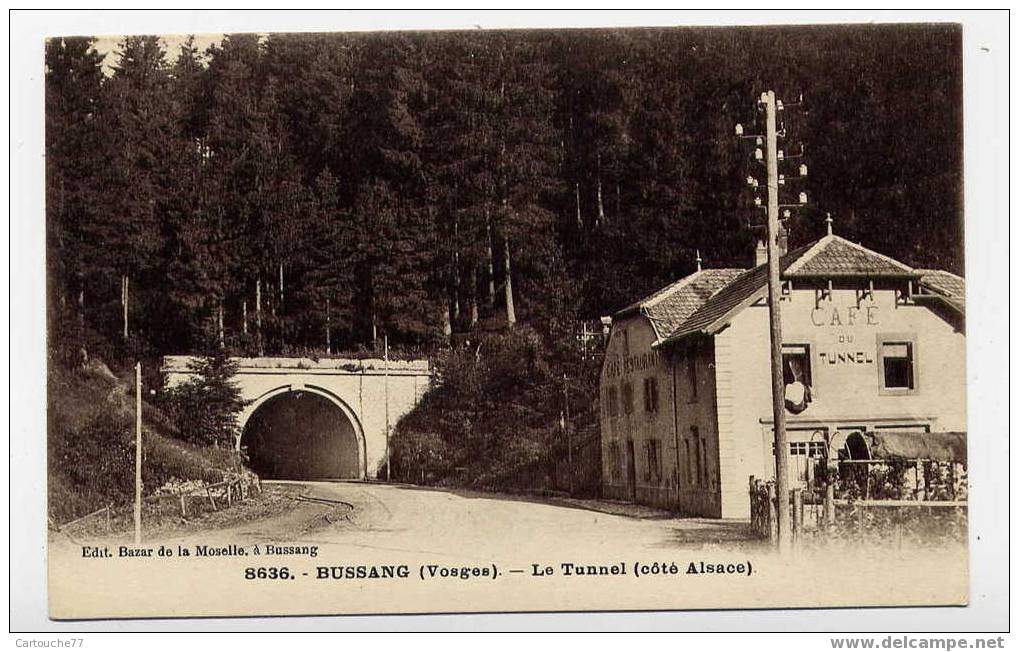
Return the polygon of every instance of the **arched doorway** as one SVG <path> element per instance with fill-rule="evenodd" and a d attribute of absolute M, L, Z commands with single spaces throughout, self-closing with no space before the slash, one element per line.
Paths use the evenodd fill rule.
<path fill-rule="evenodd" d="M 871 460 L 871 452 L 865 435 L 860 432 L 852 432 L 846 439 L 845 447 L 848 453 L 848 459 L 856 461 L 861 460 Z"/>
<path fill-rule="evenodd" d="M 305 390 L 293 390 L 274 395 L 258 405 L 245 423 L 240 445 L 247 450 L 250 467 L 262 477 L 268 479 L 349 479 L 361 477 L 360 443 L 355 425 L 337 403 L 318 393 Z"/>

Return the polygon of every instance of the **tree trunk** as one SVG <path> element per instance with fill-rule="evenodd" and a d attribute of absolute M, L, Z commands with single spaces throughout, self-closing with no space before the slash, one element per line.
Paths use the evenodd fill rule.
<path fill-rule="evenodd" d="M 85 300 L 84 281 L 80 274 L 78 276 L 79 289 L 77 303 L 77 316 L 79 329 L 78 336 L 80 340 L 80 351 L 82 359 L 82 365 L 88 364 L 89 358 L 86 342 L 85 323 Z"/>
<path fill-rule="evenodd" d="M 79 289 L 77 307 L 77 313 L 79 327 L 84 328 L 85 322 L 85 299 L 84 282 L 79 276 Z"/>
<path fill-rule="evenodd" d="M 487 286 L 488 298 L 487 296 L 489 306 L 494 307 L 496 302 L 494 262 L 490 210 L 487 202 L 485 207 L 486 229 L 487 276 L 488 288 Z"/>
<path fill-rule="evenodd" d="M 459 303 L 460 291 L 459 245 L 458 228 L 458 222 L 454 219 L 454 225 L 452 261 L 452 272 L 453 280 L 451 309 L 453 323 L 458 323 L 460 318 L 460 307 Z"/>
<path fill-rule="evenodd" d="M 580 200 L 580 196 L 579 183 L 575 183 L 575 193 L 576 215 L 576 223 L 578 230 L 583 227 Z"/>
<path fill-rule="evenodd" d="M 605 218 L 602 187 L 601 170 L 601 158 L 600 153 L 597 156 L 597 167 L 596 171 L 597 175 L 597 199 L 598 221 L 599 224 L 604 222 Z"/>
<path fill-rule="evenodd" d="M 471 272 L 470 312 L 470 321 L 469 326 L 472 330 L 477 323 L 479 318 L 479 312 L 477 296 L 477 267 L 473 265 Z"/>
<path fill-rule="evenodd" d="M 242 331 L 245 336 L 248 335 L 248 318 L 247 303 L 246 299 L 242 301 Z"/>
<path fill-rule="evenodd" d="M 326 354 L 331 356 L 331 323 L 330 304 L 330 300 L 327 296 L 326 301 L 326 319 L 325 332 Z"/>
<path fill-rule="evenodd" d="M 449 303 L 441 307 L 441 313 L 440 317 L 442 325 L 442 333 L 447 345 L 452 333 L 451 313 Z"/>
<path fill-rule="evenodd" d="M 280 262 L 279 267 L 279 311 L 282 316 L 284 301 L 284 287 L 283 268 L 283 264 L 284 263 Z"/>
<path fill-rule="evenodd" d="M 260 277 L 256 280 L 256 296 L 255 300 L 256 318 L 256 339 L 258 355 L 260 356 L 264 356 L 264 348 L 262 324 L 261 293 L 261 280 Z"/>
<path fill-rule="evenodd" d="M 218 342 L 221 349 L 225 348 L 224 314 L 222 299 L 220 298 L 217 303 L 217 324 Z"/>
<path fill-rule="evenodd" d="M 121 298 L 123 317 L 123 337 L 126 342 L 129 336 L 129 276 L 125 274 L 126 275 L 122 275 L 122 291 Z"/>
<path fill-rule="evenodd" d="M 376 350 L 377 346 L 377 335 L 378 337 L 377 318 L 373 307 L 371 318 L 371 339 L 372 351 Z"/>
<path fill-rule="evenodd" d="M 508 237 L 504 239 L 504 271 L 505 277 L 504 281 L 507 325 L 511 327 L 515 325 L 516 320 L 513 297 L 512 284 L 511 267 L 510 244 Z"/>

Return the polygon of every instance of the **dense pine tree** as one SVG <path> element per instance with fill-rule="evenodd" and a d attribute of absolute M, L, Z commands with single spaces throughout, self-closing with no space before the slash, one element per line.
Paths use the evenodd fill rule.
<path fill-rule="evenodd" d="M 51 346 L 80 361 L 81 354 L 88 355 L 84 334 L 87 315 L 91 317 L 92 292 L 87 292 L 89 264 L 88 253 L 90 246 L 83 234 L 102 210 L 101 197 L 94 180 L 103 164 L 99 151 L 101 139 L 97 116 L 102 87 L 102 59 L 93 48 L 94 38 L 55 38 L 46 43 L 46 90 L 45 97 L 47 273 Z"/>
<path fill-rule="evenodd" d="M 767 87 L 806 103 L 787 117 L 790 149 L 803 140 L 811 173 L 804 187 L 818 207 L 835 213 L 837 232 L 913 264 L 960 270 L 960 34 L 950 26 L 919 26 L 890 33 L 888 27 L 396 34 L 230 35 L 204 53 L 190 41 L 171 53 L 155 37 L 129 37 L 103 62 L 88 39 L 54 39 L 47 43 L 47 226 L 53 331 L 92 330 L 116 343 L 123 332 L 126 296 L 129 335 L 161 352 L 191 351 L 209 336 L 226 349 L 274 354 L 376 348 L 385 334 L 395 346 L 431 346 L 453 332 L 530 322 L 550 343 L 571 342 L 576 318 L 596 318 L 692 270 L 697 250 L 711 266 L 746 266 L 753 255 L 747 153 L 730 135 L 734 122 L 754 125 L 756 96 Z M 789 222 L 794 246 L 824 232 L 819 217 L 807 213 Z"/>

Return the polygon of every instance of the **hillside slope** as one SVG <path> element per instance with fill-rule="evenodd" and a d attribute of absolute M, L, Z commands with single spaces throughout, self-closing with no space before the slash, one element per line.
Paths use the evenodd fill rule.
<path fill-rule="evenodd" d="M 132 502 L 134 489 L 134 397 L 131 383 L 120 380 L 103 364 L 94 361 L 84 368 L 68 368 L 51 363 L 48 373 L 48 514 L 58 525 L 107 505 L 122 506 Z M 175 438 L 173 426 L 156 406 L 143 401 L 143 492 L 147 496 L 170 480 L 219 482 L 229 474 L 241 472 L 243 468 L 236 452 L 225 448 L 209 448 L 190 445 Z"/>

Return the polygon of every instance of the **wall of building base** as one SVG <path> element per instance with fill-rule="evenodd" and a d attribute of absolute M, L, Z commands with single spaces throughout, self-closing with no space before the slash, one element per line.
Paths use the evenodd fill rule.
<path fill-rule="evenodd" d="M 602 496 L 608 499 L 617 500 L 656 507 L 674 512 L 682 516 L 697 516 L 711 518 L 740 518 L 738 514 L 726 513 L 722 508 L 718 494 L 708 490 L 677 491 L 671 488 L 647 487 L 637 486 L 634 492 L 625 484 L 603 483 L 602 488 Z"/>

